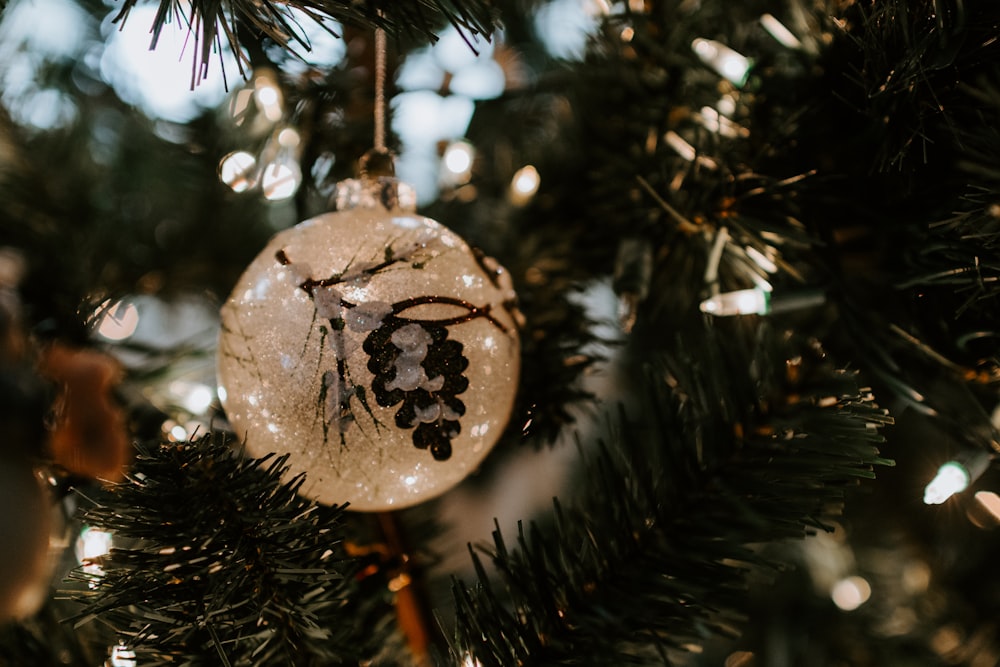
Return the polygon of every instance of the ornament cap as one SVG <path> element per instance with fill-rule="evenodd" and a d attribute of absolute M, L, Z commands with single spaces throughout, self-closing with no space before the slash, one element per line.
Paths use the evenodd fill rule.
<path fill-rule="evenodd" d="M 395 175 L 394 160 L 395 156 L 392 152 L 384 148 L 373 148 L 366 152 L 359 160 L 359 167 L 362 178 L 369 178 L 373 179 L 386 178 L 393 178 Z"/>
<path fill-rule="evenodd" d="M 399 211 L 411 213 L 416 211 L 416 193 L 412 186 L 396 179 L 394 175 L 394 155 L 386 149 L 370 149 L 359 161 L 360 179 L 347 179 L 338 183 L 330 200 L 331 208 L 335 211 L 346 211 L 356 209 L 375 209 L 380 208 L 390 211 Z"/>

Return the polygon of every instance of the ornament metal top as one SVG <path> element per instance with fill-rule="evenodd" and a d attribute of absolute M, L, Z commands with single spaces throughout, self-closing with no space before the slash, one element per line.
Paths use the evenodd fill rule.
<path fill-rule="evenodd" d="M 301 492 L 324 503 L 350 502 L 352 510 L 375 511 L 407 507 L 438 495 L 457 484 L 478 466 L 503 432 L 511 413 L 518 380 L 520 355 L 512 285 L 508 274 L 496 263 L 471 249 L 461 238 L 432 219 L 416 215 L 413 191 L 390 176 L 372 176 L 370 170 L 364 177 L 337 185 L 336 212 L 323 214 L 278 233 L 245 271 L 222 309 L 218 364 L 220 396 L 232 427 L 245 438 L 248 454 L 289 453 L 290 474 L 307 473 Z"/>

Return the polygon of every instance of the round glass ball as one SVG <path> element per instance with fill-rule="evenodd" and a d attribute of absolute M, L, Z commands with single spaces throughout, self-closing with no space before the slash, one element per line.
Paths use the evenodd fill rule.
<path fill-rule="evenodd" d="M 519 372 L 519 346 L 510 281 L 504 270 L 471 249 L 461 238 L 435 221 L 392 205 L 388 207 L 368 199 L 345 211 L 323 214 L 277 234 L 244 272 L 222 310 L 218 357 L 219 394 L 228 418 L 250 455 L 288 454 L 289 474 L 307 473 L 301 492 L 323 503 L 350 503 L 351 510 L 374 511 L 405 508 L 443 493 L 476 469 L 504 431 L 514 402 Z"/>

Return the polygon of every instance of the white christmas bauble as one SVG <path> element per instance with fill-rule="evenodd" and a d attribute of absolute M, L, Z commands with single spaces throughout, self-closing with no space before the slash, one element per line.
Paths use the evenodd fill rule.
<path fill-rule="evenodd" d="M 349 503 L 354 510 L 375 511 L 407 507 L 445 492 L 475 469 L 500 437 L 511 414 L 519 373 L 519 347 L 509 277 L 496 264 L 474 252 L 461 238 L 435 221 L 399 206 L 395 180 L 349 181 L 347 210 L 320 215 L 277 234 L 244 272 L 222 309 L 217 371 L 225 413 L 251 456 L 288 453 L 289 475 L 307 473 L 300 492 L 323 503 Z"/>

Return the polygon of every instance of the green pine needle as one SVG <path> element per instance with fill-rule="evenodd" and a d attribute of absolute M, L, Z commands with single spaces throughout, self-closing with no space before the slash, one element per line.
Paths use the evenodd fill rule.
<path fill-rule="evenodd" d="M 304 476 L 286 479 L 286 457 L 245 458 L 233 451 L 226 439 L 213 433 L 191 442 L 142 446 L 128 479 L 92 499 L 94 504 L 83 516 L 84 523 L 114 533 L 118 546 L 101 564 L 102 572 L 76 571 L 75 577 L 87 581 L 92 591 L 80 597 L 86 608 L 77 616 L 77 625 L 96 619 L 111 627 L 135 652 L 141 664 L 296 665 L 357 664 L 377 632 L 359 626 L 363 621 L 350 597 L 352 564 L 339 546 L 343 508 L 322 506 L 297 494 Z"/>
<path fill-rule="evenodd" d="M 872 466 L 892 464 L 878 455 L 879 426 L 892 422 L 866 389 L 859 389 L 855 375 L 835 369 L 815 346 L 760 327 L 758 343 L 720 345 L 721 337 L 735 335 L 709 328 L 700 342 L 693 338 L 647 366 L 647 386 L 655 400 L 641 422 L 623 414 L 612 435 L 590 457 L 580 492 L 567 507 L 557 500 L 550 526 L 522 527 L 512 548 L 497 529 L 492 547 L 483 550 L 498 576 L 492 577 L 479 553 L 472 552 L 479 581 L 473 588 L 457 582 L 454 588 L 458 617 L 454 654 L 457 661 L 469 656 L 484 666 L 582 664 L 592 665 L 662 663 L 670 653 L 718 634 L 731 635 L 739 625 L 749 574 L 764 564 L 751 545 L 802 536 L 823 529 L 838 515 L 847 491 L 872 474 Z M 752 367 L 752 360 L 763 361 L 746 381 L 728 381 Z"/>
<path fill-rule="evenodd" d="M 240 48 L 245 37 L 241 30 L 249 30 L 256 37 L 267 37 L 286 50 L 294 51 L 299 48 L 309 52 L 311 46 L 291 10 L 297 10 L 322 26 L 327 18 L 341 23 L 372 30 L 381 29 L 390 35 L 413 34 L 432 40 L 436 39 L 436 34 L 447 22 L 456 27 L 473 49 L 472 39 L 478 36 L 490 38 L 499 19 L 487 0 L 469 0 L 456 3 L 450 0 L 402 0 L 394 2 L 353 2 L 349 0 L 295 0 L 279 3 L 272 0 L 195 0 L 189 3 L 172 0 L 160 0 L 157 14 L 151 29 L 151 48 L 156 48 L 162 30 L 170 23 L 175 23 L 187 30 L 192 39 L 195 54 L 192 63 L 193 83 L 206 77 L 213 56 L 226 44 L 239 57 L 238 64 L 243 75 L 250 62 Z M 124 0 L 115 21 L 123 24 L 139 0 Z"/>

